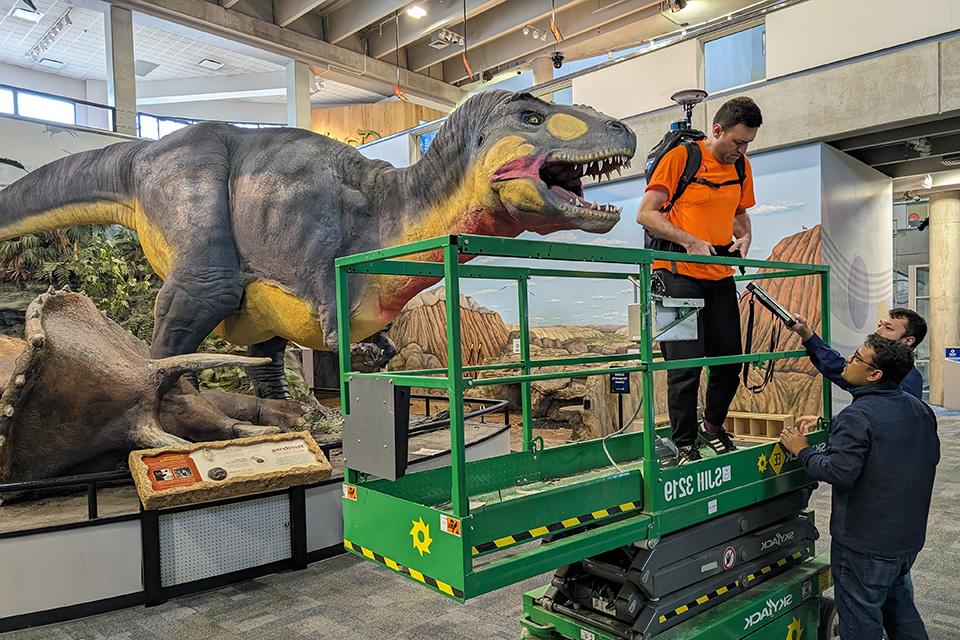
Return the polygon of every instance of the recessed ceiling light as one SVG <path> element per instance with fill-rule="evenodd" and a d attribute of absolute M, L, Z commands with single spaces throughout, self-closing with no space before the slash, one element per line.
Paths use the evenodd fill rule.
<path fill-rule="evenodd" d="M 42 58 L 38 63 L 39 65 L 50 68 L 55 69 L 59 69 L 63 67 L 65 63 L 61 61 L 53 59 L 47 58 Z"/>
<path fill-rule="evenodd" d="M 421 19 L 427 15 L 427 11 L 422 7 L 418 5 L 415 5 L 408 8 L 406 12 L 411 17 L 417 19 Z"/>
<path fill-rule="evenodd" d="M 159 64 L 144 60 L 136 59 L 134 67 L 135 75 L 139 77 L 143 77 L 159 67 Z"/>
<path fill-rule="evenodd" d="M 215 71 L 220 69 L 225 65 L 221 62 L 217 61 L 211 59 L 205 58 L 198 63 L 198 65 L 207 69 Z"/>
<path fill-rule="evenodd" d="M 14 17 L 33 22 L 37 22 L 44 16 L 40 12 L 21 7 L 18 7 L 13 10 L 12 14 Z"/>

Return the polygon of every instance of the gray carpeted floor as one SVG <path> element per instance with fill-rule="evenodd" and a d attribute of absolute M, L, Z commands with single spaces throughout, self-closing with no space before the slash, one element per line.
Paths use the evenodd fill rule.
<path fill-rule="evenodd" d="M 4 640 L 145 640 L 320 639 L 365 640 L 442 638 L 446 640 L 517 639 L 522 592 L 549 580 L 547 575 L 458 605 L 388 571 L 352 557 L 342 556 L 313 565 L 301 572 L 275 575 L 206 593 L 178 599 L 154 608 L 137 607 L 76 621 L 3 635 Z M 960 415 L 940 416 L 942 452 L 929 524 L 927 545 L 913 570 L 917 601 L 933 640 L 960 640 L 960 435 Z M 829 487 L 823 487 L 813 496 L 822 535 L 820 551 L 828 550 Z M 890 526 L 897 526 L 894 514 Z"/>

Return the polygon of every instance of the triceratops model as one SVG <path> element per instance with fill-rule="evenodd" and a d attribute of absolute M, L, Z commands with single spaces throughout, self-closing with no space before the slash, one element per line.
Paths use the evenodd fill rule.
<path fill-rule="evenodd" d="M 207 441 L 266 434 L 303 426 L 295 411 L 303 409 L 294 401 L 260 400 L 237 394 L 202 394 L 181 378 L 182 373 L 216 367 L 258 364 L 250 358 L 226 354 L 187 354 L 159 359 L 150 358 L 147 345 L 101 314 L 92 302 L 82 294 L 50 291 L 39 296 L 28 308 L 25 326 L 26 340 L 17 353 L 7 348 L 0 364 L 2 395 L 0 399 L 0 483 L 46 478 L 68 473 L 102 470 L 126 459 L 128 451 L 194 441 Z M 256 401 L 256 411 L 248 411 L 243 400 Z"/>
<path fill-rule="evenodd" d="M 447 119 L 422 161 L 408 168 L 396 168 L 383 161 L 366 159 L 352 147 L 302 129 L 242 129 L 219 123 L 196 124 L 157 141 L 134 141 L 69 156 L 39 168 L 0 192 L 0 239 L 71 225 L 119 223 L 137 232 L 148 261 L 164 282 L 156 302 L 156 323 L 150 354 L 155 358 L 193 353 L 212 329 L 234 344 L 249 345 L 249 355 L 271 357 L 270 364 L 250 370 L 260 396 L 286 397 L 283 354 L 288 339 L 313 349 L 330 350 L 336 346 L 335 257 L 446 234 L 469 233 L 514 237 L 527 229 L 542 234 L 564 229 L 606 233 L 619 221 L 619 208 L 583 201 L 582 177 L 599 177 L 625 165 L 635 152 L 636 138 L 627 126 L 588 107 L 553 105 L 524 93 L 489 91 L 470 98 Z M 367 278 L 351 294 L 350 336 L 356 342 L 384 328 L 413 296 L 436 281 L 428 278 Z"/>

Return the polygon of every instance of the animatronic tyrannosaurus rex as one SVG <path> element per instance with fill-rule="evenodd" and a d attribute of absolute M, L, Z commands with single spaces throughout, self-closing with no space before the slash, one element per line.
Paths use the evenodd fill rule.
<path fill-rule="evenodd" d="M 0 192 L 0 239 L 71 225 L 117 223 L 136 231 L 149 263 L 164 282 L 156 302 L 156 322 L 150 356 L 159 358 L 193 352 L 212 329 L 234 344 L 249 345 L 251 355 L 270 356 L 274 363 L 250 371 L 261 395 L 286 396 L 282 357 L 288 339 L 318 350 L 336 347 L 335 257 L 446 234 L 469 233 L 514 237 L 526 229 L 542 234 L 568 228 L 604 234 L 619 221 L 619 208 L 582 201 L 581 177 L 608 174 L 626 164 L 635 152 L 636 138 L 627 126 L 588 107 L 554 105 L 523 93 L 489 91 L 470 98 L 447 119 L 422 161 L 406 169 L 364 157 L 352 147 L 302 129 L 247 130 L 218 123 L 197 124 L 155 141 L 132 141 L 69 156 L 39 168 Z M 351 292 L 351 340 L 365 339 L 387 326 L 409 299 L 437 280 L 428 278 L 365 277 L 360 291 Z"/>

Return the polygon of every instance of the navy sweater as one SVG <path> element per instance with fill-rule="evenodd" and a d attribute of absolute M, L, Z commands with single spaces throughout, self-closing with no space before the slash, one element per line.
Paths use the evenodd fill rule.
<path fill-rule="evenodd" d="M 940 447 L 935 416 L 930 408 L 892 383 L 881 383 L 852 389 L 853 402 L 838 414 L 832 423 L 829 439 L 829 454 L 818 453 L 810 446 L 797 455 L 810 477 L 833 485 L 830 531 L 834 541 L 854 551 L 890 557 L 908 555 L 923 548 L 936 466 L 940 458 Z"/>
<path fill-rule="evenodd" d="M 811 338 L 803 342 L 811 361 L 821 374 L 842 389 L 850 391 L 852 386 L 841 377 L 846 361 L 841 354 L 829 346 L 818 336 L 818 335 L 814 334 Z M 919 371 L 914 367 L 899 384 L 903 390 L 918 399 L 922 399 L 922 377 Z"/>

